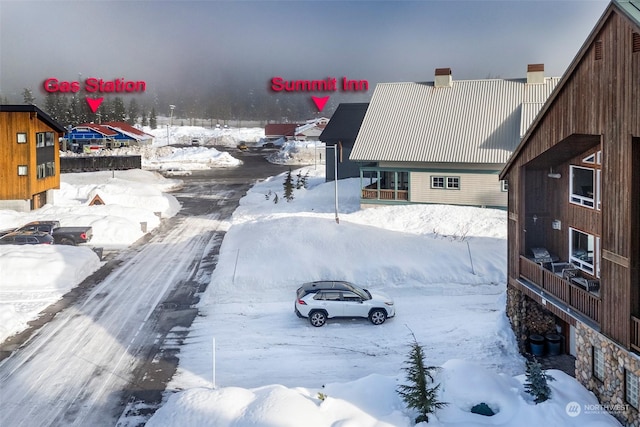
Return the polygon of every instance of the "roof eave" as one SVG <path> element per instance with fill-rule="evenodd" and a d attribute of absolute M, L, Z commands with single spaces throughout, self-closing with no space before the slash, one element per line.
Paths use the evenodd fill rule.
<path fill-rule="evenodd" d="M 578 52 L 561 78 L 559 82 L 530 126 L 525 134 L 522 138 L 520 143 L 509 159 L 502 171 L 500 172 L 499 179 L 504 179 L 519 156 L 531 135 L 540 123 L 563 89 L 570 77 L 575 71 L 598 34 L 601 30 L 615 9 L 620 12 L 629 19 L 635 21 L 629 15 L 616 1 L 612 1 L 607 7 L 594 27 Z"/>

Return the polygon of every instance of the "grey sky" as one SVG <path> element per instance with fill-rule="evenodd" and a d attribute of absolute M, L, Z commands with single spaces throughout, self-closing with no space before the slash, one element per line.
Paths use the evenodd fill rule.
<path fill-rule="evenodd" d="M 369 80 L 372 86 L 379 81 L 432 81 L 435 67 L 452 67 L 454 80 L 493 77 L 524 77 L 527 63 L 545 63 L 547 75 L 561 75 L 577 52 L 607 5 L 607 1 L 282 1 L 0 1 L 0 95 L 12 96 L 27 87 L 39 93 L 43 81 L 50 76 L 65 80 L 92 77 L 110 79 L 147 80 L 148 91 L 193 89 L 222 82 L 245 85 L 256 90 L 267 90 L 269 80 L 275 75 L 290 79 L 320 79 L 330 76 Z"/>

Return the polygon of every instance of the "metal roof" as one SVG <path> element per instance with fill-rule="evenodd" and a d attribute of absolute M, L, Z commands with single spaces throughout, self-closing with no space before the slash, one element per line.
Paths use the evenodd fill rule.
<path fill-rule="evenodd" d="M 367 103 L 340 103 L 334 113 L 321 135 L 319 139 L 324 142 L 334 142 L 339 140 L 346 141 L 346 140 L 355 141 L 357 135 L 369 104 Z"/>
<path fill-rule="evenodd" d="M 636 25 L 640 26 L 640 1 L 634 0 L 616 0 L 615 2 L 620 8 L 622 10 L 626 13 L 629 18 L 635 21 Z"/>
<path fill-rule="evenodd" d="M 434 87 L 434 82 L 385 83 L 377 85 L 355 143 L 350 159 L 358 161 L 443 162 L 470 163 L 505 163 L 520 141 L 522 135 L 557 84 L 560 78 L 544 78 L 544 84 L 527 84 L 525 79 L 494 79 L 453 81 L 451 87 Z"/>

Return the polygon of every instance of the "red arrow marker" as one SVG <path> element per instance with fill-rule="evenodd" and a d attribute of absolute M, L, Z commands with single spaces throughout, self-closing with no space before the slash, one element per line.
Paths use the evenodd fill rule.
<path fill-rule="evenodd" d="M 329 96 L 323 97 L 318 97 L 312 96 L 312 99 L 319 111 L 321 112 L 329 99 Z"/>
<path fill-rule="evenodd" d="M 101 104 L 104 98 L 102 97 L 94 99 L 92 98 L 86 97 L 86 100 L 92 112 L 95 113 Z"/>

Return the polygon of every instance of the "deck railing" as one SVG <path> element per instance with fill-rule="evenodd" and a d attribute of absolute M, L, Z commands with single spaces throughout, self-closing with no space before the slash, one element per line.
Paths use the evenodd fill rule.
<path fill-rule="evenodd" d="M 631 348 L 640 353 L 640 318 L 632 316 L 631 319 Z"/>
<path fill-rule="evenodd" d="M 393 200 L 397 200 L 408 201 L 408 191 L 406 190 L 382 189 L 362 188 L 362 198 L 365 199 Z"/>
<path fill-rule="evenodd" d="M 523 256 L 520 256 L 520 276 L 526 279 L 563 302 L 569 307 L 581 313 L 589 318 L 599 325 L 601 316 L 601 300 L 597 295 L 571 283 L 549 270 Z"/>

